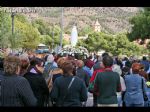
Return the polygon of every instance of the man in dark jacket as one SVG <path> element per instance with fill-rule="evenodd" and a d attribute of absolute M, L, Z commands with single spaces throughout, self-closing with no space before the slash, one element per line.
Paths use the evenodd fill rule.
<path fill-rule="evenodd" d="M 105 67 L 104 72 L 99 72 L 96 77 L 95 82 L 94 88 L 97 93 L 98 97 L 97 95 L 97 100 L 98 106 L 111 106 L 109 107 L 116 106 L 114 107 L 118 106 L 117 101 L 117 96 L 116 92 L 120 92 L 121 90 L 120 78 L 118 74 L 118 73 L 112 71 L 111 66 L 113 65 L 113 61 L 112 57 L 108 56 L 105 56 L 102 61 L 104 66 Z"/>
<path fill-rule="evenodd" d="M 21 63 L 18 57 L 12 56 L 8 56 L 10 57 L 6 57 L 4 61 L 4 69 L 5 73 L 0 75 L 0 106 L 14 107 L 31 106 L 36 106 L 37 104 L 37 100 L 34 95 L 31 88 L 29 83 L 24 77 L 18 76 L 19 74 L 20 63 Z"/>
<path fill-rule="evenodd" d="M 108 56 L 110 55 L 106 52 L 105 52 L 101 55 L 103 56 L 99 56 L 98 61 L 93 67 L 93 73 L 91 79 L 90 77 L 90 82 L 93 82 L 94 81 L 96 76 L 98 72 L 102 72 L 103 71 L 102 58 L 106 56 Z M 97 107 L 97 96 L 94 92 L 93 94 L 93 106 L 96 107 Z"/>

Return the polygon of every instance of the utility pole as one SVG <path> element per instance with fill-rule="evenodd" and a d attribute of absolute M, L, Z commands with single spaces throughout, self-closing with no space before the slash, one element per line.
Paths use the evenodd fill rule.
<path fill-rule="evenodd" d="M 11 13 L 12 23 L 12 38 L 15 38 L 14 37 L 14 19 L 15 13 L 13 12 Z M 13 43 L 15 41 L 12 41 L 12 52 L 13 54 L 13 48 L 15 43 Z M 13 40 L 14 39 L 12 39 L 12 40 Z"/>
<path fill-rule="evenodd" d="M 11 15 L 12 19 L 12 36 L 14 33 L 14 19 L 15 13 L 13 11 Z"/>
<path fill-rule="evenodd" d="M 52 52 L 54 49 L 54 25 L 53 23 L 52 30 Z"/>
<path fill-rule="evenodd" d="M 61 14 L 61 29 L 60 42 L 60 49 L 62 49 L 62 45 L 63 35 L 63 6 L 61 9 L 62 13 Z"/>

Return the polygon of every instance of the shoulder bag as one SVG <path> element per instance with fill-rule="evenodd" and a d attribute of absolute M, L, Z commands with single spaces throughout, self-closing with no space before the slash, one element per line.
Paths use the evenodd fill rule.
<path fill-rule="evenodd" d="M 74 76 L 68 86 L 67 91 L 62 100 L 61 105 L 62 107 L 64 103 L 64 101 L 66 98 L 69 90 L 72 84 L 75 79 L 75 78 Z"/>
<path fill-rule="evenodd" d="M 143 88 L 144 84 L 143 78 L 142 80 L 142 89 L 144 101 L 148 101 L 148 98 L 146 92 L 144 90 L 144 86 Z"/>

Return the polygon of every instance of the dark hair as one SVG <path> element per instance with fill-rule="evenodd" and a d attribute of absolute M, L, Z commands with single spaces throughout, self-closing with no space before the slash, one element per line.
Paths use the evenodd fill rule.
<path fill-rule="evenodd" d="M 126 60 L 125 66 L 131 68 L 132 64 L 129 60 L 127 62 Z"/>
<path fill-rule="evenodd" d="M 125 66 L 122 70 L 122 76 L 127 75 L 130 73 L 130 68 Z"/>
<path fill-rule="evenodd" d="M 4 66 L 3 68 L 4 59 L 2 58 L 0 58 L 0 70 L 3 70 Z"/>
<path fill-rule="evenodd" d="M 49 55 L 46 55 L 44 59 L 45 63 L 46 62 Z"/>
<path fill-rule="evenodd" d="M 92 59 L 92 55 L 90 55 L 88 59 Z"/>
<path fill-rule="evenodd" d="M 32 66 L 36 66 L 35 65 L 41 66 L 41 65 L 43 61 L 42 59 L 38 58 L 32 58 L 30 62 L 31 67 Z"/>
<path fill-rule="evenodd" d="M 21 69 L 27 69 L 28 65 L 29 67 L 30 62 L 26 60 L 21 60 Z"/>
<path fill-rule="evenodd" d="M 73 65 L 71 61 L 67 60 L 62 64 L 62 67 L 61 67 L 63 71 L 64 75 L 71 75 L 68 73 L 73 72 Z"/>
<path fill-rule="evenodd" d="M 41 66 L 43 65 L 41 65 L 43 61 L 43 60 L 39 58 L 32 58 L 30 62 L 30 65 L 27 71 L 29 72 L 33 67 L 34 69 L 36 65 Z"/>
<path fill-rule="evenodd" d="M 109 56 L 104 56 L 102 61 L 105 67 L 111 67 L 113 64 L 113 58 Z"/>
<path fill-rule="evenodd" d="M 102 57 L 108 56 L 110 55 L 106 52 L 102 54 Z"/>
<path fill-rule="evenodd" d="M 146 56 L 143 56 L 143 60 L 147 60 Z"/>
<path fill-rule="evenodd" d="M 54 51 L 52 54 L 53 56 L 57 54 L 55 53 Z"/>
<path fill-rule="evenodd" d="M 76 53 L 75 54 L 75 59 L 79 59 L 78 60 L 80 59 L 80 55 Z"/>

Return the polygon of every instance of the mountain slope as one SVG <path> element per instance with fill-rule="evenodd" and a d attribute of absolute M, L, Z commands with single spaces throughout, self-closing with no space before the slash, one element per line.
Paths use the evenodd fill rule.
<path fill-rule="evenodd" d="M 89 26 L 93 27 L 93 26 L 95 23 L 96 19 L 98 19 L 100 24 L 102 27 L 102 31 L 106 31 L 111 33 L 115 33 L 124 31 L 128 31 L 131 27 L 131 26 L 128 21 L 130 21 L 128 20 L 142 9 L 143 8 L 137 7 L 64 7 L 64 19 L 63 17 L 64 25 L 64 29 L 67 30 L 71 31 L 73 24 L 75 24 L 76 22 L 78 30 L 80 30 L 88 25 Z M 22 9 L 27 10 L 31 10 L 29 11 L 33 13 L 26 13 L 26 14 L 30 20 L 33 20 L 38 18 L 45 19 L 43 20 L 50 24 L 54 23 L 55 24 L 60 24 L 61 18 L 61 7 L 19 7 Z"/>

